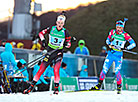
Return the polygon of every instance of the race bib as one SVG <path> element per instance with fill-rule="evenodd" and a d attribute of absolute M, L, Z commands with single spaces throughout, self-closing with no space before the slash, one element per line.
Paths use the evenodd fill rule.
<path fill-rule="evenodd" d="M 114 39 L 111 43 L 111 45 L 113 45 L 120 48 L 124 48 L 126 41 L 122 41 Z"/>
<path fill-rule="evenodd" d="M 49 43 L 56 46 L 63 46 L 65 39 L 64 38 L 60 38 L 54 37 L 50 35 L 49 36 Z"/>

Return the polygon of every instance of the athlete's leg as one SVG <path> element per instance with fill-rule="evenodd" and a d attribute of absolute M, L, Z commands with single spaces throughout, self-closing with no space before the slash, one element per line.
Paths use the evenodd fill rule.
<path fill-rule="evenodd" d="M 54 79 L 54 83 L 59 83 L 60 78 L 59 71 L 61 64 L 61 60 L 57 62 L 54 67 L 54 75 L 55 75 Z"/>
<path fill-rule="evenodd" d="M 54 67 L 54 82 L 55 88 L 54 86 L 55 89 L 54 94 L 58 94 L 59 91 L 58 90 L 60 78 L 59 72 L 61 64 L 62 59 L 62 55 L 60 56 L 56 59 L 56 63 Z"/>
<path fill-rule="evenodd" d="M 106 58 L 104 62 L 103 68 L 100 74 L 100 76 L 99 80 L 102 80 L 103 81 L 105 77 L 105 76 L 113 62 L 113 58 L 111 54 L 109 54 Z"/>
<path fill-rule="evenodd" d="M 116 73 L 116 80 L 118 85 L 120 85 L 122 82 L 120 71 L 119 71 L 117 75 Z"/>
<path fill-rule="evenodd" d="M 33 80 L 37 82 L 40 78 L 40 77 L 43 73 L 50 63 L 51 62 L 47 62 L 43 61 L 40 66 L 40 68 L 34 77 Z"/>
<path fill-rule="evenodd" d="M 113 58 L 112 55 L 113 57 L 112 53 L 109 52 L 104 62 L 103 68 L 100 74 L 100 76 L 98 84 L 94 87 L 93 87 L 89 90 L 99 90 L 100 89 L 106 74 L 108 71 L 110 67 L 113 62 Z"/>
<path fill-rule="evenodd" d="M 22 93 L 27 94 L 30 92 L 31 92 L 34 87 L 34 86 L 40 78 L 40 77 L 43 73 L 49 64 L 52 62 L 53 58 L 48 55 L 45 55 L 45 59 L 44 57 L 42 64 L 41 62 L 40 68 L 34 77 L 30 87 L 28 89 L 24 90 L 25 91 Z"/>
<path fill-rule="evenodd" d="M 115 63 L 115 72 L 116 76 L 117 86 L 118 94 L 122 93 L 121 92 L 121 89 L 122 85 L 121 87 L 122 80 L 120 72 L 122 64 L 122 57 L 118 58 L 116 58 Z"/>
<path fill-rule="evenodd" d="M 121 81 L 121 76 L 120 72 L 122 64 L 122 58 L 118 58 L 120 59 L 116 59 L 115 64 L 115 72 L 117 79 L 117 84 L 121 84 L 122 80 Z"/>

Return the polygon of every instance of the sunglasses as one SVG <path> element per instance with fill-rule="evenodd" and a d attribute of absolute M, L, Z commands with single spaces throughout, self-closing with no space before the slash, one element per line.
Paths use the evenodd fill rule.
<path fill-rule="evenodd" d="M 115 24 L 123 25 L 123 23 L 118 22 Z"/>

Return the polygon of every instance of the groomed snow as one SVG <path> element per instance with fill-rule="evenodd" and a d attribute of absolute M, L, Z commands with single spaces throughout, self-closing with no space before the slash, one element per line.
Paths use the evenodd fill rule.
<path fill-rule="evenodd" d="M 122 91 L 122 94 L 117 94 L 117 92 L 115 91 L 99 91 L 83 92 L 69 92 L 71 93 L 60 92 L 59 95 L 53 95 L 53 94 L 51 95 L 52 92 L 48 92 L 48 91 L 46 92 L 35 92 L 28 94 L 30 95 L 26 94 L 26 95 L 20 93 L 14 94 L 0 94 L 0 102 L 138 102 L 138 92 L 134 91 Z"/>

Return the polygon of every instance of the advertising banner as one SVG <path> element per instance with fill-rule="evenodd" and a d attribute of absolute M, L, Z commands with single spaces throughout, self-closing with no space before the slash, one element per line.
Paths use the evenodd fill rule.
<path fill-rule="evenodd" d="M 138 91 L 138 79 L 136 78 L 123 78 L 123 90 L 136 91 Z"/>
<path fill-rule="evenodd" d="M 116 78 L 112 77 L 106 77 L 104 81 L 104 90 L 112 90 L 112 91 L 117 89 Z"/>
<path fill-rule="evenodd" d="M 98 78 L 96 77 L 78 77 L 78 82 L 79 90 L 87 90 L 94 86 L 98 84 Z"/>
<path fill-rule="evenodd" d="M 60 90 L 67 91 L 78 90 L 78 86 L 77 77 L 61 77 L 60 83 L 62 87 L 60 87 Z M 62 89 L 61 90 L 61 88 L 62 88 Z"/>

